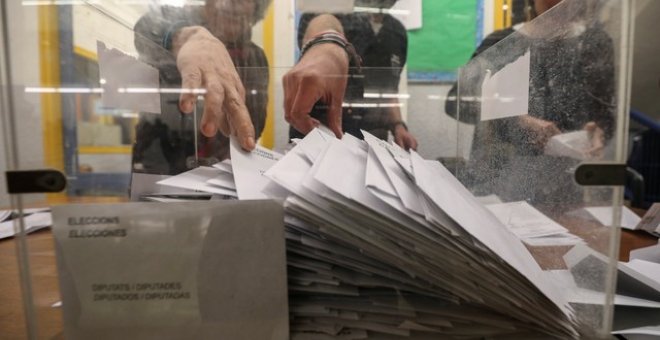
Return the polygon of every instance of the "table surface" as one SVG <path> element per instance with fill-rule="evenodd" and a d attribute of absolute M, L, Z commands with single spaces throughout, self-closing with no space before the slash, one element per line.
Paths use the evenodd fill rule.
<path fill-rule="evenodd" d="M 53 237 L 50 229 L 39 231 L 29 235 L 27 239 L 32 279 L 34 301 L 40 339 L 63 339 L 62 328 L 62 316 L 61 309 L 52 305 L 60 301 Z M 16 240 L 12 239 L 0 240 L 0 272 L 3 276 L 0 282 L 0 339 L 26 339 L 26 329 L 21 294 L 18 265 L 16 258 Z M 598 225 L 573 218 L 559 219 L 559 222 L 570 229 L 575 234 L 581 237 L 593 248 L 602 251 L 607 250 L 607 237 L 602 237 L 609 234 L 609 229 Z M 619 260 L 627 262 L 630 250 L 654 245 L 658 243 L 658 239 L 644 232 L 636 231 L 622 230 Z M 571 247 L 538 247 L 529 249 L 544 269 L 562 269 L 566 267 L 561 258 Z"/>

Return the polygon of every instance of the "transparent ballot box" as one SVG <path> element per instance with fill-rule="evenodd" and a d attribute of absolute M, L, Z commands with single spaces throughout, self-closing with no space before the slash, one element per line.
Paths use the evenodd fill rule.
<path fill-rule="evenodd" d="M 612 331 L 651 325 L 658 309 L 655 288 L 629 268 L 618 265 L 623 196 L 619 172 L 625 162 L 631 33 L 631 0 L 566 0 L 527 23 L 505 30 L 496 43 L 471 57 L 474 47 L 494 41 L 483 37 L 483 3 L 425 2 L 273 0 L 141 1 L 20 1 L 1 3 L 2 160 L 9 194 L 1 199 L 0 253 L 8 255 L 0 262 L 9 280 L 0 291 L 0 338 L 21 339 L 329 339 L 450 339 L 607 338 Z"/>
<path fill-rule="evenodd" d="M 619 166 L 619 175 L 613 175 L 612 166 L 626 163 L 627 121 L 629 102 L 628 94 L 631 36 L 630 2 L 621 1 L 564 1 L 533 21 L 515 29 L 505 30 L 496 34 L 491 47 L 477 54 L 459 73 L 455 102 L 448 107 L 457 120 L 470 124 L 473 130 L 459 126 L 459 135 L 468 134 L 472 137 L 468 159 L 457 168 L 456 175 L 471 192 L 493 204 L 488 207 L 501 219 L 529 237 L 526 243 L 542 267 L 548 269 L 567 266 L 579 288 L 599 295 L 590 303 L 573 303 L 578 319 L 590 329 L 604 331 L 612 327 L 621 327 L 623 313 L 612 307 L 625 285 L 616 280 L 620 233 L 618 228 L 602 228 L 599 223 L 593 223 L 595 215 L 600 214 L 609 221 L 620 221 L 622 217 L 622 186 L 613 186 L 611 180 L 617 176 L 625 182 L 625 166 Z M 556 247 L 552 255 L 547 242 L 531 226 L 538 222 L 551 229 L 550 225 L 535 219 L 531 207 L 551 218 L 558 232 L 562 227 L 571 237 L 578 236 L 580 245 Z"/>

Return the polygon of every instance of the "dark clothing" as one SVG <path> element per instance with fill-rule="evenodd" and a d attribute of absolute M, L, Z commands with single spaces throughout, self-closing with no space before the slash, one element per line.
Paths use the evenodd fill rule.
<path fill-rule="evenodd" d="M 547 41 L 540 41 L 520 35 L 514 51 L 511 50 L 513 44 L 496 45 L 515 31 L 511 28 L 503 30 L 494 32 L 485 39 L 473 55 L 472 59 L 492 47 L 489 53 L 489 65 L 468 64 L 460 77 L 461 87 L 461 96 L 479 96 L 483 79 L 483 71 L 489 69 L 494 73 L 523 55 L 529 50 L 531 55 L 530 72 L 529 115 L 553 122 L 564 132 L 582 129 L 587 122 L 594 121 L 611 137 L 613 126 L 614 114 L 614 62 L 612 41 L 603 30 L 596 28 L 589 28 L 577 36 Z M 445 107 L 447 114 L 466 123 L 474 124 L 479 121 L 480 101 L 465 101 L 461 103 L 460 117 L 457 116 L 456 98 L 458 83 L 450 90 Z M 515 118 L 501 119 L 509 126 Z"/>
<path fill-rule="evenodd" d="M 481 98 L 481 88 L 486 70 L 490 70 L 493 74 L 530 51 L 529 116 L 552 122 L 563 132 L 582 130 L 588 122 L 594 122 L 605 131 L 606 139 L 610 139 L 613 134 L 615 118 L 614 67 L 614 52 L 612 39 L 599 27 L 589 27 L 576 34 L 549 39 L 534 39 L 519 33 L 514 40 L 501 41 L 515 31 L 510 29 L 495 32 L 485 39 L 473 56 L 473 60 L 459 73 L 460 95 L 459 108 L 456 99 L 458 83 L 451 89 L 445 107 L 447 114 L 465 123 L 477 124 L 467 171 L 461 173 L 462 181 L 479 194 L 495 193 L 507 200 L 547 201 L 554 198 L 581 197 L 573 191 L 578 190 L 566 170 L 579 163 L 574 160 L 543 155 L 543 147 L 532 142 L 537 138 L 519 126 L 519 117 L 480 121 L 481 102 L 472 98 Z"/>
<path fill-rule="evenodd" d="M 181 113 L 178 107 L 179 94 L 168 94 L 162 93 L 161 98 L 162 114 L 141 114 L 140 120 L 136 128 L 136 140 L 133 150 L 133 162 L 135 171 L 157 174 L 174 175 L 196 167 L 194 142 L 197 137 L 198 149 L 198 157 L 205 163 L 212 163 L 229 157 L 229 140 L 219 133 L 214 137 L 208 138 L 199 133 L 199 125 L 195 131 L 194 115 Z M 181 88 L 181 76 L 176 66 L 175 56 L 163 47 L 168 35 L 173 30 L 186 26 L 205 25 L 200 14 L 200 8 L 190 9 L 181 9 L 164 6 L 141 17 L 135 26 L 135 44 L 142 60 L 157 68 L 160 72 L 160 87 L 165 88 Z M 257 139 L 261 135 L 265 122 L 268 99 L 268 86 L 269 76 L 268 63 L 263 50 L 250 41 L 237 45 L 226 45 L 246 92 L 246 105 L 254 126 Z M 203 111 L 203 102 L 199 101 L 197 109 L 197 121 L 201 119 Z"/>
<path fill-rule="evenodd" d="M 377 105 L 384 102 L 382 98 L 364 98 L 364 93 L 373 94 L 397 94 L 401 73 L 407 59 L 407 33 L 405 27 L 395 18 L 389 15 L 384 15 L 382 25 L 377 34 L 371 26 L 369 14 L 361 13 L 335 15 L 343 26 L 346 39 L 351 42 L 362 59 L 362 68 L 361 75 L 354 75 L 349 78 L 347 90 L 344 100 L 345 104 L 368 104 Z M 343 131 L 359 138 L 363 137 L 359 130 L 368 131 L 380 138 L 386 139 L 391 122 L 387 114 L 387 110 L 382 107 L 343 107 Z M 306 14 L 301 17 L 298 33 L 298 43 L 300 47 L 309 23 L 316 15 L 312 14 Z M 310 114 L 321 121 L 325 121 L 325 105 L 319 103 Z M 305 136 L 290 127 L 290 138 L 300 138 Z"/>

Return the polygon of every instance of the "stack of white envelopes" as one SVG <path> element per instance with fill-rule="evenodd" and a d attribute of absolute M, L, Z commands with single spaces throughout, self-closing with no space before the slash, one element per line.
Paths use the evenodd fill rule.
<path fill-rule="evenodd" d="M 562 338 L 578 337 L 578 326 L 573 311 L 561 291 L 549 281 L 518 237 L 508 229 L 438 162 L 423 160 L 416 152 L 409 153 L 365 133 L 365 142 L 346 135 L 341 141 L 318 129 L 310 133 L 284 156 L 259 148 L 253 153 L 244 153 L 232 142 L 231 174 L 234 180 L 236 196 L 240 199 L 283 198 L 286 210 L 288 275 L 292 339 L 366 339 L 423 339 L 499 337 L 503 338 L 548 336 Z M 204 169 L 210 173 L 198 178 L 196 186 L 186 186 L 203 191 L 231 188 L 226 164 Z M 175 186 L 190 172 L 166 180 L 161 184 Z M 208 181 L 217 173 L 218 181 Z"/>

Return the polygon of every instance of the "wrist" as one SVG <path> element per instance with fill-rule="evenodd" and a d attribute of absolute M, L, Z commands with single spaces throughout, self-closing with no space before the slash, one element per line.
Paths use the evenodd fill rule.
<path fill-rule="evenodd" d="M 333 29 L 328 29 L 318 32 L 316 32 L 312 34 L 306 34 L 303 39 L 302 44 L 303 48 L 302 46 L 301 50 L 305 48 L 303 47 L 308 44 L 310 41 L 315 39 L 326 34 L 332 34 L 340 36 L 343 40 L 347 40 L 346 39 L 343 33 Z"/>
<path fill-rule="evenodd" d="M 301 49 L 301 59 L 310 51 L 313 49 L 322 49 L 338 51 L 337 46 L 345 51 L 341 53 L 348 59 L 343 59 L 344 61 L 348 61 L 349 65 L 358 68 L 361 66 L 361 59 L 352 44 L 350 44 L 343 34 L 334 30 L 327 30 L 317 34 L 306 40 Z M 328 46 L 336 46 L 334 47 L 326 47 Z"/>
<path fill-rule="evenodd" d="M 172 52 L 177 56 L 178 52 L 185 43 L 194 38 L 205 38 L 203 37 L 213 38 L 210 32 L 205 28 L 201 26 L 187 26 L 181 27 L 179 29 L 172 33 L 171 44 L 171 48 Z"/>
<path fill-rule="evenodd" d="M 306 52 L 305 55 L 301 55 L 300 60 L 306 59 L 315 60 L 321 60 L 325 62 L 330 61 L 334 64 L 345 67 L 350 65 L 350 59 L 346 52 L 342 48 L 337 45 L 333 44 L 320 44 L 309 48 Z"/>

